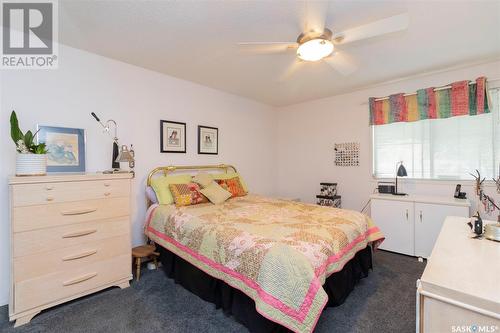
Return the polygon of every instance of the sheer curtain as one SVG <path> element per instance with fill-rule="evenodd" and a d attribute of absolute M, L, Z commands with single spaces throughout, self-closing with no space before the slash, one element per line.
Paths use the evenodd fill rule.
<path fill-rule="evenodd" d="M 490 89 L 491 103 L 491 113 L 474 116 L 464 116 L 441 119 L 425 120 L 408 123 L 404 122 L 373 126 L 373 173 L 376 178 L 395 177 L 397 161 L 403 161 L 409 177 L 425 179 L 448 179 L 452 180 L 471 179 L 469 173 L 477 169 L 488 179 L 497 175 L 500 161 L 500 89 Z"/>

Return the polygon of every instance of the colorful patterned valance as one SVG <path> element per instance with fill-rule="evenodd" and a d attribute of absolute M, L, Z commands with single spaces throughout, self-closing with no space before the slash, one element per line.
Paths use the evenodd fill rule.
<path fill-rule="evenodd" d="M 373 97 L 369 99 L 370 115 L 370 125 L 380 125 L 397 122 L 410 122 L 427 119 L 438 119 L 466 115 L 476 115 L 490 112 L 488 102 L 488 96 L 486 86 L 486 77 L 481 77 L 476 79 L 475 83 L 469 84 L 469 81 L 461 81 L 452 83 L 449 87 L 435 89 L 434 87 L 418 90 L 416 94 L 410 94 L 406 95 L 402 93 L 391 95 L 387 98 L 377 98 Z"/>

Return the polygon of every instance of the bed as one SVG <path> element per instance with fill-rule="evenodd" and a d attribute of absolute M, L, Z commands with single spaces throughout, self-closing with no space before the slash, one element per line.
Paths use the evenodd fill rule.
<path fill-rule="evenodd" d="M 248 194 L 242 197 L 231 198 L 219 206 L 208 203 L 182 207 L 153 204 L 148 209 L 145 226 L 145 234 L 160 247 L 161 260 L 167 274 L 189 290 L 206 300 L 214 303 L 253 331 L 258 332 L 284 331 L 305 332 L 313 331 L 324 307 L 341 304 L 359 279 L 366 277 L 371 266 L 371 248 L 376 248 L 383 238 L 379 230 L 367 216 L 357 212 Z M 148 186 L 155 174 L 199 169 L 237 170 L 230 165 L 211 166 L 167 167 L 154 169 L 148 178 Z"/>

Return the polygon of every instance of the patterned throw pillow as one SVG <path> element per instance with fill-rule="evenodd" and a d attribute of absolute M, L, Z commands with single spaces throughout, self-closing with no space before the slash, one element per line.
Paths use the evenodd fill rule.
<path fill-rule="evenodd" d="M 157 177 L 153 177 L 151 185 L 154 190 L 157 197 L 159 203 L 168 205 L 174 203 L 173 197 L 169 187 L 170 184 L 187 184 L 191 182 L 191 176 L 188 174 L 182 174 L 180 175 L 173 175 Z"/>
<path fill-rule="evenodd" d="M 170 184 L 169 187 L 174 199 L 176 206 L 183 206 L 194 205 L 208 202 L 208 199 L 200 192 L 200 188 L 198 184 L 194 183 L 189 183 L 187 184 Z"/>
<path fill-rule="evenodd" d="M 245 182 L 245 181 L 239 173 L 234 172 L 231 172 L 227 173 L 213 173 L 212 175 L 214 179 L 214 180 L 231 179 L 231 178 L 238 177 L 242 186 L 246 193 L 249 193 L 248 188 Z"/>
<path fill-rule="evenodd" d="M 245 196 L 247 193 L 244 189 L 240 181 L 239 177 L 236 177 L 228 179 L 223 179 L 215 180 L 220 186 L 226 190 L 231 193 L 232 197 L 236 197 Z"/>

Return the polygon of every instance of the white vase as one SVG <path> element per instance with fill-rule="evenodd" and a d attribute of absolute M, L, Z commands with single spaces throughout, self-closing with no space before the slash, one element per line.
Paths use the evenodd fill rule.
<path fill-rule="evenodd" d="M 42 175 L 46 175 L 47 165 L 47 154 L 26 154 L 18 153 L 16 161 L 16 176 L 27 176 Z"/>

